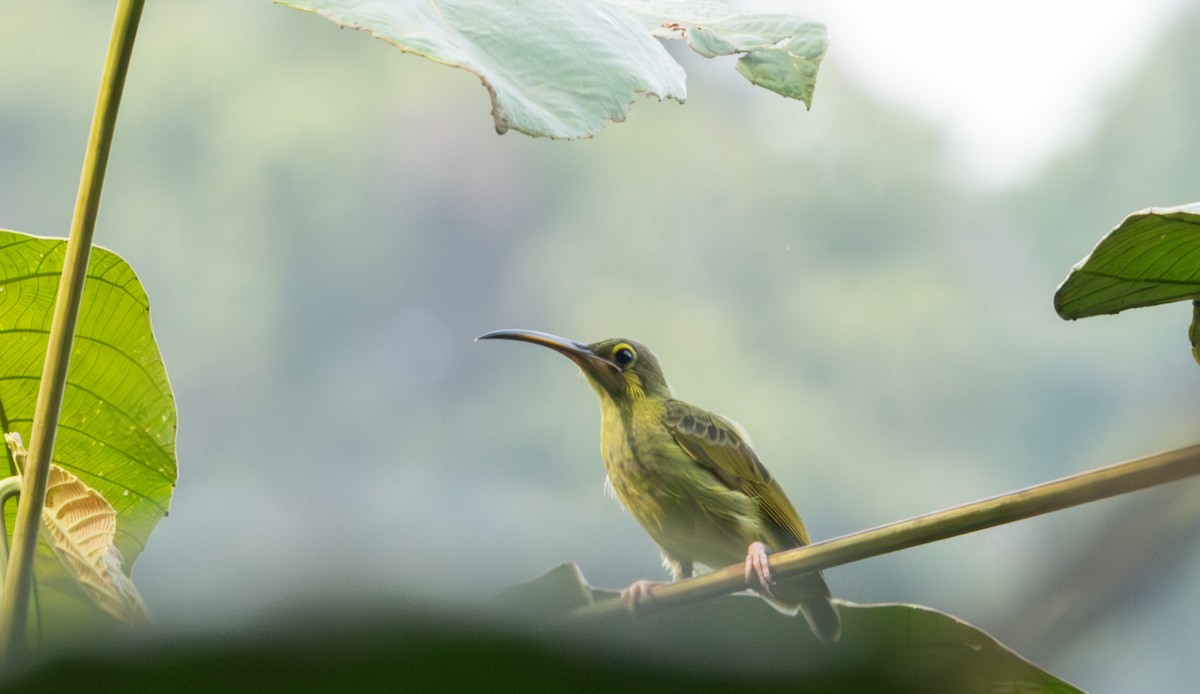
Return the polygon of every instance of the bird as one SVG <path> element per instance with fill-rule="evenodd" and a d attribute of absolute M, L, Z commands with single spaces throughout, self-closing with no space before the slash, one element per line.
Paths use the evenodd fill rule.
<path fill-rule="evenodd" d="M 811 540 L 797 511 L 756 454 L 744 429 L 733 421 L 675 398 L 657 357 L 646 345 L 631 339 L 609 339 L 587 344 L 539 331 L 506 329 L 488 332 L 476 340 L 517 340 L 543 346 L 563 354 L 577 364 L 601 402 L 601 455 L 611 490 L 657 545 L 674 580 L 689 578 L 699 569 L 714 569 L 743 562 L 747 584 L 777 609 L 790 615 L 802 614 L 819 640 L 832 644 L 840 638 L 841 622 L 826 582 L 819 571 L 775 581 L 771 577 L 767 554 L 809 544 Z M 625 593 L 632 611 L 650 598 L 650 581 L 637 581 Z"/>

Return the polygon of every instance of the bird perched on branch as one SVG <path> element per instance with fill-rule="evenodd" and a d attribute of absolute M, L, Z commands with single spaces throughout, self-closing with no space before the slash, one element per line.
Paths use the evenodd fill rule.
<path fill-rule="evenodd" d="M 644 345 L 629 339 L 613 339 L 587 344 L 536 331 L 500 330 L 476 338 L 518 340 L 551 348 L 575 361 L 599 396 L 602 410 L 601 453 L 612 490 L 659 547 L 675 581 L 692 576 L 697 565 L 714 569 L 744 561 L 747 583 L 782 612 L 804 614 L 816 636 L 827 643 L 838 640 L 841 623 L 824 579 L 818 571 L 773 582 L 766 554 L 805 545 L 811 542 L 798 513 L 752 449 L 746 432 L 733 421 L 675 399 L 655 355 Z M 638 581 L 626 592 L 633 610 L 646 596 L 650 582 Z"/>

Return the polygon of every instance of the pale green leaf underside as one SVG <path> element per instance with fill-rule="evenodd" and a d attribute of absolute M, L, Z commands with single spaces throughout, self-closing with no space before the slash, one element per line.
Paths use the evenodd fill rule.
<path fill-rule="evenodd" d="M 826 27 L 821 23 L 793 15 L 752 13 L 712 0 L 655 1 L 629 0 L 613 0 L 616 4 L 630 12 L 648 29 L 661 38 L 683 38 L 694 51 L 708 58 L 730 55 L 741 55 L 736 67 L 739 73 L 756 85 L 811 105 L 817 74 L 829 44 Z"/>
<path fill-rule="evenodd" d="M 1127 309 L 1200 298 L 1200 202 L 1179 207 L 1147 209 L 1130 215 L 1100 241 L 1092 253 L 1074 267 L 1055 295 L 1055 309 L 1064 319 L 1076 319 L 1095 315 L 1116 313 Z"/>
<path fill-rule="evenodd" d="M 95 247 L 91 255 L 52 462 L 75 475 L 106 498 L 117 512 L 115 545 L 130 567 L 142 550 L 152 529 L 168 509 L 176 478 L 175 440 L 176 412 L 165 369 L 151 330 L 147 297 L 130 266 L 113 252 Z M 0 230 L 0 425 L 28 441 L 66 242 Z M 13 526 L 12 503 L 5 516 L 10 530 Z"/>
<path fill-rule="evenodd" d="M 317 13 L 342 26 L 363 30 L 409 52 L 477 74 L 491 95 L 496 129 L 502 134 L 511 128 L 532 136 L 575 138 L 593 136 L 609 122 L 622 122 L 638 93 L 683 101 L 686 95 L 684 72 L 655 38 L 685 38 L 693 49 L 705 56 L 743 54 L 736 68 L 752 82 L 810 104 L 816 72 L 827 45 L 824 25 L 790 16 L 748 14 L 709 0 L 681 2 L 638 2 L 634 0 L 526 0 L 522 2 L 472 0 L 277 0 L 280 4 Z"/>

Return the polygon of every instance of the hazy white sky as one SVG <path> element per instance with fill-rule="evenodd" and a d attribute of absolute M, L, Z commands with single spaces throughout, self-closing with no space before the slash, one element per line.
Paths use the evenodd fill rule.
<path fill-rule="evenodd" d="M 877 94 L 946 128 L 953 145 L 953 156 L 989 183 L 1007 182 L 1038 165 L 1047 154 L 1089 131 L 1094 104 L 1143 57 L 1151 41 L 1182 8 L 1197 0 L 1007 0 L 1001 3 L 978 0 L 859 0 L 855 2 L 832 0 L 749 0 L 747 6 L 803 14 L 828 24 L 832 46 L 825 65 L 834 65 Z"/>

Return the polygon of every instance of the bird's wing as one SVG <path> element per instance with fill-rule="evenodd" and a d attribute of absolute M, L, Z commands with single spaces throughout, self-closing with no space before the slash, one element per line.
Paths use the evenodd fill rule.
<path fill-rule="evenodd" d="M 809 537 L 798 514 L 779 486 L 773 479 L 743 436 L 738 426 L 730 420 L 677 400 L 668 400 L 663 415 L 663 422 L 681 448 L 693 459 L 731 489 L 742 492 L 756 501 L 766 518 L 791 538 L 797 546 L 809 544 Z"/>

